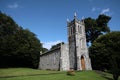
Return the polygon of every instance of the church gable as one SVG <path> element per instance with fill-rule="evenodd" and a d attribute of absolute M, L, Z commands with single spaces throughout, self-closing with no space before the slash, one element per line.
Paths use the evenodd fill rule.
<path fill-rule="evenodd" d="M 40 56 L 39 69 L 43 69 L 54 70 L 60 70 L 60 55 L 61 53 L 60 48 L 56 48 L 56 49 L 49 51 L 41 55 Z"/>

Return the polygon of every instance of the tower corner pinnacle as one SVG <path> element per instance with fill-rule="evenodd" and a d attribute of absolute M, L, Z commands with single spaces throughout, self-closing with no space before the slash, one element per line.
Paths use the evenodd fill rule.
<path fill-rule="evenodd" d="M 77 15 L 75 11 L 74 15 L 74 19 L 76 19 Z"/>

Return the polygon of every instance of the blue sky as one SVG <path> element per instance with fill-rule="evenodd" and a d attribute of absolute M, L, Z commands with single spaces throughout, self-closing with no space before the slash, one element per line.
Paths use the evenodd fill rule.
<path fill-rule="evenodd" d="M 82 17 L 86 18 L 88 17 L 97 18 L 99 14 L 104 14 L 108 15 L 112 17 L 111 21 L 109 22 L 109 26 L 112 31 L 119 31 L 120 29 L 120 0 L 0 0 L 0 11 L 1 11 L 12 17 L 16 22 L 19 25 L 26 29 L 28 29 L 37 35 L 37 36 L 43 44 L 44 47 L 49 48 L 50 48 L 50 46 L 62 41 L 65 42 L 67 42 L 67 26 L 66 22 L 67 18 L 70 20 L 72 20 L 75 12 L 77 13 L 77 18 L 82 19 Z"/>

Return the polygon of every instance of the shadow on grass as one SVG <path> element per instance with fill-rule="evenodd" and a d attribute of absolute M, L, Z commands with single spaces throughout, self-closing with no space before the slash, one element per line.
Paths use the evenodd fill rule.
<path fill-rule="evenodd" d="M 113 80 L 113 79 L 105 76 L 101 76 L 104 78 L 108 80 Z"/>
<path fill-rule="evenodd" d="M 60 74 L 65 74 L 61 72 L 62 73 L 54 73 L 42 74 L 36 74 L 28 75 L 24 75 L 12 76 L 8 76 L 0 77 L 1 78 L 8 78 L 17 77 L 30 76 L 34 76 L 43 75 L 47 75 Z"/>
<path fill-rule="evenodd" d="M 104 72 L 95 70 L 95 72 L 101 75 L 101 77 L 102 77 L 108 80 L 114 80 L 111 78 L 105 73 Z"/>

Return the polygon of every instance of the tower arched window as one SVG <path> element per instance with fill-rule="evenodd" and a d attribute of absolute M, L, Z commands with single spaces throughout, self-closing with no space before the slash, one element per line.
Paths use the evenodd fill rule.
<path fill-rule="evenodd" d="M 81 35 L 82 33 L 82 29 L 80 25 L 80 29 L 79 27 L 80 31 Z"/>
<path fill-rule="evenodd" d="M 82 44 L 83 46 L 82 40 L 81 38 L 80 42 L 81 46 L 80 44 L 81 48 L 83 48 Z"/>
<path fill-rule="evenodd" d="M 82 33 L 82 31 L 81 26 L 78 25 L 78 31 L 81 35 Z"/>
<path fill-rule="evenodd" d="M 79 33 L 79 24 L 77 30 Z"/>
<path fill-rule="evenodd" d="M 70 30 L 72 36 L 73 32 L 73 27 L 71 27 L 71 32 Z"/>
<path fill-rule="evenodd" d="M 80 43 L 81 45 L 82 50 L 84 47 L 85 49 L 84 39 L 81 39 Z"/>

